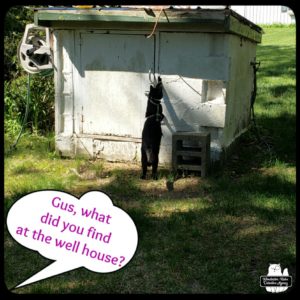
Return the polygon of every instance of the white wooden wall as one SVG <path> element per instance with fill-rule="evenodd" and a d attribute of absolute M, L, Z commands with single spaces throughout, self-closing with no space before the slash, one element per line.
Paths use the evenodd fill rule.
<path fill-rule="evenodd" d="M 152 70 L 161 75 L 164 87 L 162 104 L 165 117 L 162 128 L 163 134 L 159 162 L 169 164 L 172 159 L 172 133 L 179 131 L 202 131 L 211 133 L 211 160 L 218 160 L 223 148 L 227 147 L 248 127 L 250 112 L 250 99 L 252 88 L 252 69 L 250 63 L 255 57 L 256 44 L 247 40 L 241 41 L 239 36 L 219 33 L 157 32 L 155 38 L 147 39 L 144 31 L 110 31 L 81 29 L 83 30 L 55 30 L 54 35 L 56 102 L 56 148 L 63 156 L 72 156 L 82 154 L 114 161 L 120 160 L 129 161 L 140 160 L 141 137 L 147 103 L 145 92 L 149 90 L 148 70 Z"/>
<path fill-rule="evenodd" d="M 231 9 L 235 11 L 249 20 L 254 23 L 259 24 L 275 24 L 273 23 L 290 24 L 295 23 L 295 17 L 293 12 L 288 7 L 271 5 L 257 5 L 253 6 L 247 5 L 231 5 Z"/>

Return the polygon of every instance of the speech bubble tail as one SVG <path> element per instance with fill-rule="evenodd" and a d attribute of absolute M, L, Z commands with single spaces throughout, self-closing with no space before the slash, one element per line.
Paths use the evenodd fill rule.
<path fill-rule="evenodd" d="M 34 275 L 17 286 L 14 289 L 19 288 L 23 286 L 28 285 L 41 280 L 60 274 L 81 267 L 81 265 L 74 265 L 74 261 L 72 262 L 71 260 L 68 264 L 65 260 L 63 264 L 59 261 L 56 261 L 46 267 L 39 272 Z"/>

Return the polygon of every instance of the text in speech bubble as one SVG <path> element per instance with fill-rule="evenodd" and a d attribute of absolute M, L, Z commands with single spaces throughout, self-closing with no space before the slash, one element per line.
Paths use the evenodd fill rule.
<path fill-rule="evenodd" d="M 10 208 L 7 218 L 7 226 L 10 233 L 17 242 L 28 248 L 39 252 L 42 256 L 55 261 L 51 264 L 16 287 L 16 288 L 78 268 L 84 267 L 94 272 L 106 273 L 115 271 L 125 266 L 132 258 L 137 248 L 138 236 L 135 224 L 127 213 L 113 204 L 109 197 L 104 193 L 99 191 L 91 191 L 85 194 L 79 199 L 65 192 L 50 190 L 44 190 L 31 193 L 21 198 Z"/>

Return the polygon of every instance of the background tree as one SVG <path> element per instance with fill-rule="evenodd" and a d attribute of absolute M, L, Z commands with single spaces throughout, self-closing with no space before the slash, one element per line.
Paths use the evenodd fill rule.
<path fill-rule="evenodd" d="M 4 115 L 5 133 L 14 136 L 20 131 L 26 107 L 28 90 L 27 81 L 27 74 L 20 65 L 18 59 L 18 47 L 24 32 L 26 24 L 33 23 L 34 7 L 22 6 L 13 6 L 6 12 L 4 20 L 4 65 L 3 69 L 4 73 L 4 100 L 5 106 Z M 30 104 L 28 117 L 25 128 L 31 132 L 41 133 L 44 134 L 54 130 L 54 91 L 53 76 L 44 77 L 39 74 L 31 75 L 30 94 Z"/>

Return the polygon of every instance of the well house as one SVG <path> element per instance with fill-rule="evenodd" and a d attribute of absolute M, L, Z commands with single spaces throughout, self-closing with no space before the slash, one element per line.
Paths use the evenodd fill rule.
<path fill-rule="evenodd" d="M 51 28 L 51 43 L 55 76 L 55 114 L 56 148 L 63 156 L 85 155 L 96 158 L 102 158 L 113 161 L 131 161 L 140 160 L 141 135 L 144 122 L 147 102 L 146 94 L 150 87 L 149 72 L 161 76 L 164 89 L 162 102 L 165 119 L 162 125 L 163 134 L 160 153 L 160 162 L 168 164 L 172 163 L 172 136 L 177 133 L 189 133 L 210 134 L 209 148 L 211 161 L 219 161 L 234 142 L 249 127 L 250 117 L 251 97 L 254 86 L 253 64 L 256 60 L 256 45 L 261 42 L 262 29 L 229 9 L 183 9 L 109 8 L 76 9 L 77 8 L 55 8 L 39 9 L 35 12 L 35 24 Z"/>

